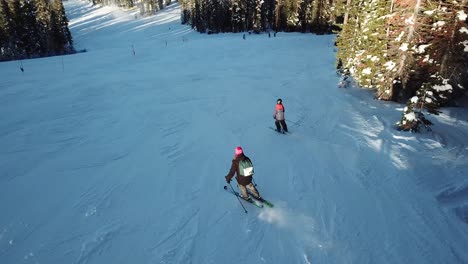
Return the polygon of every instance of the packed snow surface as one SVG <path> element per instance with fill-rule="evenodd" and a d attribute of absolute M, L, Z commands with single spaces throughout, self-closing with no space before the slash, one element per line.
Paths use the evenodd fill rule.
<path fill-rule="evenodd" d="M 432 132 L 413 134 L 393 129 L 404 105 L 374 100 L 371 92 L 352 87 L 339 89 L 334 64 L 334 36 L 292 33 L 264 34 L 218 34 L 214 35 L 200 34 L 180 22 L 180 5 L 174 4 L 152 17 L 141 16 L 138 11 L 96 6 L 76 0 L 64 1 L 76 49 L 88 51 L 71 55 L 0 63 L 0 264 L 32 263 L 97 263 L 234 263 L 468 263 L 468 118 L 466 107 L 445 108 L 440 116 L 428 116 L 435 124 Z M 243 203 L 249 213 L 244 213 L 238 199 L 222 190 L 236 146 L 242 146 L 255 165 L 255 180 L 261 195 L 275 204 L 274 208 L 259 208 Z M 277 98 L 282 97 L 291 134 L 280 135 L 268 127 L 274 127 L 273 112 Z"/>

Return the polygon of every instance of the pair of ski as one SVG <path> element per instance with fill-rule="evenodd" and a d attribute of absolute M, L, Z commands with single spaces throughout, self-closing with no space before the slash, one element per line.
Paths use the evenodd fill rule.
<path fill-rule="evenodd" d="M 278 131 L 276 128 L 270 127 L 269 126 L 270 129 L 277 132 L 277 133 L 284 134 L 289 134 L 290 132 L 289 131 L 287 132 L 283 130 Z"/>
<path fill-rule="evenodd" d="M 262 198 L 260 199 L 251 198 L 248 200 L 242 199 L 239 193 L 233 190 L 228 188 L 228 186 L 224 186 L 224 190 L 225 190 L 229 193 L 236 196 L 241 200 L 245 201 L 254 205 L 259 208 L 263 208 L 264 206 L 265 205 L 271 208 L 274 206 L 272 203 Z M 252 195 L 251 195 L 252 197 L 254 196 Z"/>

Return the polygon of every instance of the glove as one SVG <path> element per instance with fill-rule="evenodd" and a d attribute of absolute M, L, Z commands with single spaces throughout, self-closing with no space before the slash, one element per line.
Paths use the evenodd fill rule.
<path fill-rule="evenodd" d="M 232 179 L 230 179 L 226 176 L 225 175 L 226 182 L 229 184 L 231 180 Z"/>

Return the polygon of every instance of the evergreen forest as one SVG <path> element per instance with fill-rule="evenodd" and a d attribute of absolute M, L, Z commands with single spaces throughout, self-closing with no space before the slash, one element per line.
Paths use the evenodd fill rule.
<path fill-rule="evenodd" d="M 68 22 L 62 0 L 0 0 L 0 61 L 16 60 L 74 53 L 73 42 L 71 34 L 68 28 Z"/>

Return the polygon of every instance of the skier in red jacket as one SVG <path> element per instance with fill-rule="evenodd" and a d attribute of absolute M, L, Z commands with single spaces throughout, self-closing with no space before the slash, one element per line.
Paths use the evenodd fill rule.
<path fill-rule="evenodd" d="M 282 99 L 278 99 L 277 102 L 273 116 L 273 117 L 275 120 L 276 130 L 283 133 L 286 132 L 288 132 L 288 129 L 286 124 L 284 115 L 285 109 L 282 103 Z M 281 128 L 282 126 L 282 130 L 281 132 Z"/>

